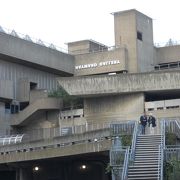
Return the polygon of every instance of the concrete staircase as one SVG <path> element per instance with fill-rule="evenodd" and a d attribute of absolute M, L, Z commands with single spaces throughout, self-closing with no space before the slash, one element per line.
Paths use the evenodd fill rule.
<path fill-rule="evenodd" d="M 55 98 L 47 97 L 49 98 L 44 98 L 38 99 L 28 106 L 23 110 L 16 114 L 12 114 L 11 117 L 10 125 L 14 126 L 15 125 L 24 125 L 24 123 L 26 123 L 29 117 L 30 117 L 35 113 L 38 111 L 43 110 L 47 111 L 48 110 L 59 110 L 62 106 L 62 100 L 58 99 L 59 98 Z"/>
<path fill-rule="evenodd" d="M 137 138 L 137 139 L 134 164 L 128 168 L 128 180 L 157 180 L 158 178 L 158 168 L 159 150 L 159 146 L 161 142 L 161 135 L 139 135 Z"/>

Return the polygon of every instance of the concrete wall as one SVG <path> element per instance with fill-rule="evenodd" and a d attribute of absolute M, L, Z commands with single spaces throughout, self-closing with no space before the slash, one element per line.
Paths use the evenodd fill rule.
<path fill-rule="evenodd" d="M 51 72 L 53 70 L 58 74 L 73 74 L 74 70 L 74 57 L 70 55 L 54 50 L 50 48 L 27 41 L 4 33 L 0 32 L 0 54 L 3 55 L 13 58 L 9 58 L 9 61 L 12 61 L 17 62 L 22 64 L 26 64 L 29 66 L 37 67 L 42 68 L 42 65 L 44 70 Z M 14 58 L 16 59 L 11 59 Z"/>
<path fill-rule="evenodd" d="M 5 91 L 13 91 L 13 97 L 15 99 L 22 101 L 27 101 L 29 98 L 29 94 L 30 82 L 37 83 L 37 89 L 43 89 L 52 90 L 56 89 L 57 85 L 56 77 L 57 79 L 58 75 L 55 74 L 51 72 L 51 73 L 46 72 L 38 69 L 29 67 L 15 63 L 13 63 L 3 60 L 0 59 L 0 79 L 2 83 L 2 80 L 12 81 L 13 85 L 13 87 L 11 84 L 11 88 L 6 88 L 7 90 Z M 2 90 L 3 92 L 3 86 L 4 85 L 0 86 L 0 94 Z M 12 96 L 12 95 L 9 95 L 10 99 Z"/>
<path fill-rule="evenodd" d="M 30 83 L 28 79 L 29 78 L 25 78 L 23 79 L 19 79 L 15 82 L 17 82 L 16 85 L 17 89 L 16 90 L 16 100 L 20 101 L 21 102 L 28 102 L 30 99 Z"/>
<path fill-rule="evenodd" d="M 158 48 L 156 48 L 157 57 L 157 61 L 156 64 L 167 63 L 171 62 L 175 62 L 180 61 L 180 45 L 175 45 L 177 46 L 170 46 Z"/>
<path fill-rule="evenodd" d="M 128 72 L 133 73 L 140 72 L 144 72 L 152 70 L 153 66 L 150 64 L 153 64 L 153 34 L 152 23 L 152 19 L 141 13 L 133 9 L 131 10 L 130 10 L 119 12 L 114 13 L 114 21 L 115 41 L 115 45 L 118 46 L 124 46 L 124 44 L 128 51 Z M 142 34 L 142 41 L 137 39 L 137 32 L 143 33 Z"/>
<path fill-rule="evenodd" d="M 145 72 L 153 70 L 153 48 L 154 50 L 153 43 L 153 34 L 152 19 L 141 13 L 137 11 L 136 12 L 136 17 L 137 31 L 142 33 L 142 41 L 137 39 L 137 58 L 138 68 L 138 72 Z"/>
<path fill-rule="evenodd" d="M 47 90 L 31 90 L 30 93 L 30 103 L 32 103 L 38 99 L 45 98 L 49 97 L 48 96 L 48 94 Z"/>
<path fill-rule="evenodd" d="M 0 78 L 0 98 L 7 99 L 13 99 L 14 95 L 13 86 L 13 81 L 9 80 L 1 80 Z"/>
<path fill-rule="evenodd" d="M 8 129 L 10 129 L 8 119 L 8 114 L 5 114 L 5 103 L 1 102 L 0 103 L 0 136 L 5 135 L 7 132 L 8 134 Z"/>
<path fill-rule="evenodd" d="M 88 123 L 92 122 L 97 123 L 102 123 L 115 121 L 128 120 L 134 120 L 138 119 L 141 114 L 143 113 L 144 107 L 144 94 L 142 93 L 138 93 L 138 94 L 109 96 L 101 97 L 90 98 L 86 98 L 84 102 L 84 115 Z"/>
<path fill-rule="evenodd" d="M 82 40 L 80 41 L 72 42 L 68 43 L 68 50 L 69 54 L 75 55 L 80 54 L 84 54 L 96 51 L 101 51 L 107 49 L 107 46 L 104 45 L 95 41 L 91 40 Z"/>
<path fill-rule="evenodd" d="M 68 43 L 68 52 L 73 55 L 87 53 L 89 53 L 89 40 L 82 40 L 84 41 L 79 41 Z"/>
<path fill-rule="evenodd" d="M 118 12 L 114 14 L 114 22 L 115 40 L 115 45 L 118 46 L 123 46 L 125 45 L 128 51 L 128 72 L 132 73 L 138 71 L 137 58 L 137 49 L 136 40 L 137 36 L 136 27 L 136 21 L 135 12 L 134 10 L 132 11 L 128 11 Z"/>
<path fill-rule="evenodd" d="M 179 70 L 173 71 L 166 71 L 146 73 L 125 74 L 111 75 L 112 76 L 107 75 L 91 76 L 83 77 L 63 78 L 59 78 L 58 82 L 70 95 L 93 96 L 109 94 L 135 93 L 136 92 L 146 92 L 157 91 L 162 92 L 160 91 L 176 90 L 180 90 L 180 72 Z"/>
<path fill-rule="evenodd" d="M 75 56 L 75 76 L 89 75 L 93 74 L 97 74 L 113 72 L 117 72 L 125 70 L 127 70 L 127 52 L 125 48 L 117 48 L 111 51 L 98 52 L 86 54 L 78 55 Z M 119 60 L 119 62 L 120 63 L 114 64 L 103 65 L 101 64 L 109 61 L 115 61 Z M 90 65 L 93 64 L 97 64 L 97 66 L 84 68 L 77 68 L 81 65 Z"/>
<path fill-rule="evenodd" d="M 34 115 L 36 116 L 32 116 L 28 123 L 24 126 L 25 129 L 29 131 L 30 130 L 35 129 L 46 128 L 50 128 L 58 126 L 59 122 L 58 116 L 59 114 L 59 110 L 50 110 L 52 111 L 46 110 L 48 111 L 39 111 L 39 112 Z"/>

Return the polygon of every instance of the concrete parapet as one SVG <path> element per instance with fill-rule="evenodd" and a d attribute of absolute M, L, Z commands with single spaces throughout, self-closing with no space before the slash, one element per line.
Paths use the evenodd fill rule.
<path fill-rule="evenodd" d="M 68 54 L 63 53 L 59 51 L 51 49 L 41 45 L 36 44 L 32 42 L 28 41 L 0 32 L 0 56 L 7 57 L 6 59 L 10 61 L 34 67 L 38 67 L 49 72 L 53 72 L 51 71 L 54 70 L 54 73 L 68 75 L 70 75 L 74 73 L 74 57 Z"/>
<path fill-rule="evenodd" d="M 120 94 L 126 93 L 147 92 L 158 91 L 175 90 L 179 90 L 180 88 L 180 70 L 175 70 L 177 71 L 163 71 L 159 72 L 139 73 L 129 74 L 107 75 L 92 76 L 80 77 L 76 77 L 58 78 L 58 82 L 70 95 L 93 96 L 97 95 Z"/>
<path fill-rule="evenodd" d="M 98 152 L 103 151 L 107 151 L 110 149 L 111 145 L 111 141 L 106 138 L 110 136 L 110 132 L 109 128 L 104 130 L 100 130 L 69 136 L 59 137 L 49 140 L 41 140 L 29 143 L 26 142 L 24 143 L 8 146 L 4 146 L 0 147 L 0 164 L 10 162 L 17 162 L 31 160 L 43 159 L 57 157 L 68 156 L 80 154 Z"/>

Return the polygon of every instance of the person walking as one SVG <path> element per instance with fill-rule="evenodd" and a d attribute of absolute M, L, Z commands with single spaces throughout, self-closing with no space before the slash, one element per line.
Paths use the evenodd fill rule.
<path fill-rule="evenodd" d="M 150 134 L 154 134 L 154 129 L 156 126 L 156 118 L 151 114 L 153 113 L 149 113 L 148 121 L 148 125 L 150 128 Z"/>
<path fill-rule="evenodd" d="M 147 116 L 145 112 L 144 113 L 140 118 L 141 130 L 142 135 L 143 134 L 145 134 L 146 124 L 147 126 L 147 119 L 148 121 Z"/>

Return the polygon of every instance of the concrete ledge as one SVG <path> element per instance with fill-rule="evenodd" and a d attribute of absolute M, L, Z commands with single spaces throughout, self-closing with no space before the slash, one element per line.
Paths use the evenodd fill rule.
<path fill-rule="evenodd" d="M 27 143 L 29 142 L 27 142 L 13 145 L 5 146 L 0 147 L 0 164 L 11 162 L 17 162 L 30 160 L 43 159 L 57 157 L 67 156 L 81 154 L 97 152 L 103 151 L 107 151 L 110 149 L 111 145 L 111 141 L 105 138 L 110 136 L 110 132 L 109 128 L 104 130 L 99 130 L 85 133 L 81 134 L 77 134 L 70 136 L 58 137 L 54 139 L 44 140 L 40 140 L 36 142 Z M 94 141 L 94 137 L 98 139 L 98 141 Z"/>
<path fill-rule="evenodd" d="M 32 42 L 28 41 L 0 32 L 0 57 L 11 62 L 14 62 L 33 67 L 48 71 L 48 72 L 52 72 L 54 69 L 54 73 L 61 74 L 66 75 L 64 76 L 72 75 L 74 72 L 74 57 L 71 55 L 63 53 L 59 51 L 48 48 L 44 46 L 39 45 Z"/>
<path fill-rule="evenodd" d="M 129 74 L 107 75 L 92 76 L 76 77 L 69 77 L 59 78 L 57 79 L 59 84 L 71 95 L 89 96 L 114 94 L 132 93 L 139 92 L 165 91 L 168 90 L 180 90 L 180 70 L 175 70 L 177 71 L 161 71 L 157 72 L 141 73 Z"/>

